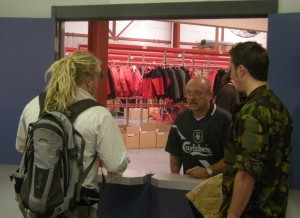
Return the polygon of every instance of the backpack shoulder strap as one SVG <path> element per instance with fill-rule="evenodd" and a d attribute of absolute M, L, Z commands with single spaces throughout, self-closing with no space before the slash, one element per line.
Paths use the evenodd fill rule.
<path fill-rule="evenodd" d="M 102 106 L 100 103 L 92 99 L 84 99 L 75 103 L 68 107 L 68 109 L 70 112 L 70 114 L 68 116 L 69 119 L 72 125 L 80 113 L 91 107 L 96 106 Z M 76 200 L 79 201 L 80 201 L 80 199 L 82 192 L 81 188 L 84 181 L 91 169 L 94 164 L 95 160 L 96 161 L 97 156 L 96 153 L 93 159 L 87 168 L 82 172 L 82 176 L 79 178 L 76 190 L 76 196 L 77 196 Z M 105 178 L 103 173 L 102 171 L 103 184 L 105 184 L 106 183 Z M 83 157 L 84 148 L 81 151 L 81 157 Z M 82 158 L 81 160 L 78 160 L 81 162 L 81 166 L 83 166 Z M 77 132 L 78 133 L 76 129 L 74 129 L 75 133 Z M 82 137 L 83 141 L 85 140 Z"/>
<path fill-rule="evenodd" d="M 75 103 L 68 107 L 68 110 L 71 112 L 69 116 L 68 117 L 72 124 L 74 122 L 80 113 L 91 107 L 96 106 L 102 106 L 100 103 L 92 99 L 84 99 Z M 42 114 L 44 109 L 45 104 L 46 92 L 41 92 L 39 95 L 39 103 L 40 109 L 39 118 Z"/>
<path fill-rule="evenodd" d="M 72 124 L 74 122 L 80 113 L 91 107 L 96 106 L 103 106 L 100 103 L 92 99 L 84 99 L 75 103 L 68 107 L 68 110 L 71 112 L 69 118 Z"/>
<path fill-rule="evenodd" d="M 46 92 L 41 92 L 39 95 L 39 104 L 40 108 L 39 117 L 42 115 L 44 108 L 45 104 Z"/>

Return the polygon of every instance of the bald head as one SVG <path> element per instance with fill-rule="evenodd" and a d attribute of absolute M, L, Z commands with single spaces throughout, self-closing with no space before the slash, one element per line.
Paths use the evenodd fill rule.
<path fill-rule="evenodd" d="M 195 77 L 190 80 L 187 84 L 186 89 L 186 96 L 189 107 L 195 117 L 198 118 L 205 116 L 208 111 L 210 107 L 211 94 L 212 96 L 210 81 L 207 79 L 203 77 Z"/>
<path fill-rule="evenodd" d="M 197 87 L 201 90 L 205 92 L 206 92 L 210 93 L 211 91 L 211 84 L 209 80 L 208 79 L 201 76 L 197 76 L 199 77 L 195 77 L 189 80 L 188 84 L 187 82 L 187 87 L 193 85 L 191 86 L 195 86 Z"/>

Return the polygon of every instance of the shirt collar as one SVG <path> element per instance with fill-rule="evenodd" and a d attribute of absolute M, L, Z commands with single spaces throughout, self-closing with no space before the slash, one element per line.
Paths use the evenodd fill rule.
<path fill-rule="evenodd" d="M 251 100 L 250 99 L 254 96 L 258 94 L 262 93 L 263 90 L 270 89 L 269 85 L 267 84 L 265 85 L 263 85 L 258 87 L 252 91 L 246 99 L 245 101 Z"/>
<path fill-rule="evenodd" d="M 210 108 L 206 115 L 207 116 L 213 116 L 215 112 L 217 107 L 216 104 L 211 101 L 210 104 Z"/>
<path fill-rule="evenodd" d="M 76 102 L 84 99 L 89 99 L 96 100 L 90 93 L 83 89 L 79 87 L 78 88 L 76 99 Z"/>
<path fill-rule="evenodd" d="M 217 107 L 216 104 L 211 101 L 210 102 L 210 107 L 207 113 L 204 117 L 213 116 L 215 112 Z M 193 113 L 191 109 L 189 109 L 191 117 L 192 116 L 194 116 Z"/>
<path fill-rule="evenodd" d="M 249 94 L 245 100 L 235 107 L 237 108 L 234 109 L 234 113 L 238 112 L 241 108 L 255 96 L 261 95 L 264 90 L 269 90 L 270 88 L 271 87 L 267 84 L 265 85 L 260 86 L 255 89 Z"/>

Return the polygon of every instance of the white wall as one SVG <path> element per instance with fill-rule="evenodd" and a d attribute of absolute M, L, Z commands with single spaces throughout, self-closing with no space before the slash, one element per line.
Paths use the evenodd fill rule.
<path fill-rule="evenodd" d="M 210 0 L 84 0 L 86 1 L 78 0 L 25 0 L 27 1 L 21 0 L 0 0 L 0 17 L 29 18 L 51 18 L 51 6 L 76 5 L 91 5 L 114 4 L 119 4 L 148 3 L 173 2 L 204 2 Z M 300 12 L 300 1 L 296 0 L 279 0 L 279 12 L 281 13 L 296 12 Z M 225 0 L 214 0 L 217 1 L 227 1 Z"/>
<path fill-rule="evenodd" d="M 126 20 L 124 21 L 117 21 L 116 30 L 116 35 L 119 35 L 121 33 L 120 37 L 124 37 L 131 38 L 141 39 L 160 40 L 171 41 L 171 23 L 163 21 L 137 20 L 130 24 L 128 28 L 126 28 L 124 32 L 123 30 L 131 21 Z M 88 22 L 84 21 L 80 22 L 65 22 L 65 32 L 67 33 L 88 34 Z M 65 47 L 73 47 L 77 48 L 81 44 L 87 44 L 87 37 L 80 37 L 67 36 L 65 39 Z M 163 43 L 157 43 L 133 41 L 120 40 L 118 41 L 114 40 L 110 40 L 111 43 L 118 44 L 131 44 L 136 45 L 159 46 L 164 47 L 167 46 Z M 112 22 L 110 22 L 110 29 L 112 29 Z"/>
<path fill-rule="evenodd" d="M 171 33 L 172 31 L 170 22 L 142 20 L 142 21 L 136 20 L 119 36 L 122 37 L 143 39 L 158 40 L 167 40 L 171 41 L 172 39 Z M 188 24 L 181 24 L 181 28 L 180 41 L 184 42 L 199 43 L 204 39 L 207 40 L 215 40 L 216 27 L 204 26 Z M 261 32 L 256 36 L 248 38 L 239 37 L 232 33 L 229 29 L 225 28 L 224 31 L 224 41 L 234 43 L 246 41 L 251 40 L 256 41 L 266 47 L 267 36 L 267 32 Z M 88 34 L 88 22 L 65 22 L 65 32 L 69 33 Z M 87 44 L 87 38 L 81 37 L 77 37 L 69 36 L 65 38 L 65 47 L 73 47 L 77 48 L 79 44 Z M 144 45 L 151 46 L 170 47 L 171 44 L 167 45 L 162 43 L 158 44 L 158 43 L 143 42 L 133 41 L 116 41 L 110 40 L 111 43 L 118 44 L 125 44 Z M 130 21 L 116 21 L 116 36 L 127 26 Z M 181 45 L 181 48 L 187 48 L 191 49 L 192 47 L 188 45 Z M 112 23 L 110 21 L 110 26 Z"/>
<path fill-rule="evenodd" d="M 171 30 L 170 32 L 171 25 L 169 22 L 159 21 L 137 20 L 136 20 L 122 33 L 121 37 L 137 38 L 142 39 L 164 40 L 171 40 Z M 129 21 L 117 21 L 116 29 L 116 33 L 117 35 L 131 22 Z M 140 45 L 148 45 L 148 43 L 140 43 Z"/>

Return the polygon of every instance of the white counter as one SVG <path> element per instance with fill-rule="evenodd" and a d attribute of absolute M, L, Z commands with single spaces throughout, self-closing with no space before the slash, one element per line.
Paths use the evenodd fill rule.
<path fill-rule="evenodd" d="M 181 190 L 186 190 L 188 191 L 192 189 L 202 181 L 204 180 L 202 179 L 196 179 L 186 175 L 178 174 L 163 173 L 159 173 L 154 175 L 151 177 L 151 185 L 158 188 L 163 188 Z"/>
<path fill-rule="evenodd" d="M 140 185 L 146 183 L 148 174 L 146 172 L 133 170 L 126 170 L 121 178 L 118 179 L 113 181 L 108 181 L 107 176 L 106 177 L 107 173 L 106 171 L 103 167 L 103 172 L 106 178 L 106 182 L 111 184 L 130 185 Z M 98 182 L 101 182 L 102 180 L 101 168 L 99 168 L 98 173 Z"/>

